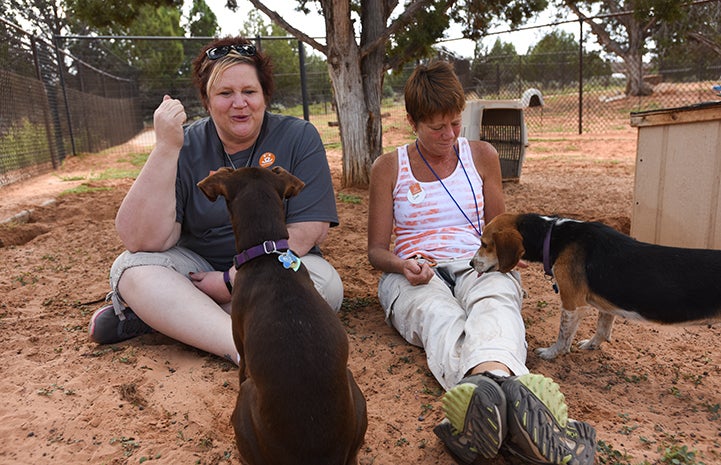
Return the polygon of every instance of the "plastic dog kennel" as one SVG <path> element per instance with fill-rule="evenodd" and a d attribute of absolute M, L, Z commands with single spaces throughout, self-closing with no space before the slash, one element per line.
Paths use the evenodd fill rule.
<path fill-rule="evenodd" d="M 462 128 L 461 135 L 471 140 L 482 140 L 491 143 L 499 153 L 503 181 L 519 182 L 526 147 L 528 143 L 522 102 L 517 100 L 471 100 L 466 102 L 466 107 L 462 116 Z"/>

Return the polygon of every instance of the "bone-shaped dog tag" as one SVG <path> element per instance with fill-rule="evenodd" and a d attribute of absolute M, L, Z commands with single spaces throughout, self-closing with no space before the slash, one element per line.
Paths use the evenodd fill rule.
<path fill-rule="evenodd" d="M 278 260 L 282 263 L 285 269 L 291 269 L 296 272 L 299 269 L 301 262 L 300 258 L 299 258 L 292 253 L 293 252 L 289 250 L 284 253 L 279 254 Z"/>

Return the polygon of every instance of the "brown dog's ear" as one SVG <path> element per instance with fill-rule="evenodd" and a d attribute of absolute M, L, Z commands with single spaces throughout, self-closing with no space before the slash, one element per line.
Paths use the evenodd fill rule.
<path fill-rule="evenodd" d="M 494 233 L 493 238 L 498 262 L 499 272 L 506 273 L 512 270 L 518 263 L 525 251 L 521 234 L 515 229 L 504 229 Z"/>
<path fill-rule="evenodd" d="M 271 169 L 282 181 L 282 184 L 279 188 L 279 192 L 283 198 L 289 198 L 296 195 L 304 188 L 305 184 L 299 179 L 280 166 L 276 166 Z"/>
<path fill-rule="evenodd" d="M 211 173 L 205 178 L 196 184 L 208 198 L 210 200 L 214 202 L 218 196 L 222 195 L 227 198 L 227 190 L 226 183 L 234 169 L 227 167 L 223 167 L 218 170 Z"/>

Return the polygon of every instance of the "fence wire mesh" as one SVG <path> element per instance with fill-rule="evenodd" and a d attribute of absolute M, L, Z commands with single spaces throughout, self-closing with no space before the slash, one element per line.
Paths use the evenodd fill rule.
<path fill-rule="evenodd" d="M 537 136 L 546 133 L 602 132 L 628 127 L 630 112 L 667 108 L 673 108 L 700 103 L 719 98 L 712 89 L 721 77 L 721 60 L 709 57 L 702 69 L 688 66 L 674 67 L 673 63 L 661 62 L 654 73 L 645 72 L 645 81 L 653 87 L 653 94 L 646 96 L 626 96 L 626 77 L 615 69 L 624 70 L 621 66 L 608 64 L 601 66 L 583 65 L 578 58 L 578 54 L 568 53 L 546 54 L 540 63 L 537 56 L 496 56 L 475 65 L 474 76 L 466 89 L 480 98 L 490 100 L 507 100 L 520 99 L 528 89 L 538 89 L 543 96 L 544 105 L 525 109 L 525 119 L 529 134 Z"/>
<path fill-rule="evenodd" d="M 190 120 L 206 114 L 190 81 L 190 62 L 209 38 L 99 37 L 57 37 L 54 44 L 32 36 L 0 18 L 0 182 L 0 186 L 58 167 L 67 156 L 106 150 L 137 137 L 152 137 L 152 114 L 165 93 L 182 100 Z M 611 65 L 582 67 L 578 55 L 567 53 L 540 57 L 520 55 L 453 61 L 469 98 L 489 100 L 519 100 L 528 89 L 537 89 L 543 97 L 543 105 L 524 109 L 527 138 L 552 134 L 611 131 L 629 127 L 629 114 L 634 111 L 685 106 L 719 98 L 711 89 L 721 75 L 721 60 L 707 59 L 702 66 L 679 66 L 671 62 L 660 63 L 648 79 L 654 88 L 652 96 L 626 97 L 624 80 Z M 276 89 L 271 107 L 273 111 L 308 118 L 318 129 L 324 142 L 330 146 L 340 146 L 340 139 L 327 65 L 322 57 L 304 51 L 304 73 L 300 73 L 299 60 L 303 48 L 295 38 L 256 38 L 258 46 L 271 56 L 275 64 Z M 403 86 L 414 64 L 385 77 L 382 114 L 403 117 L 405 111 L 402 99 Z"/>
<path fill-rule="evenodd" d="M 125 142 L 144 128 L 139 108 L 137 81 L 113 75 L 77 58 L 69 50 L 32 36 L 10 23 L 0 20 L 0 98 L 3 103 L 0 113 L 0 184 L 5 184 L 58 167 L 68 155 L 101 151 Z"/>

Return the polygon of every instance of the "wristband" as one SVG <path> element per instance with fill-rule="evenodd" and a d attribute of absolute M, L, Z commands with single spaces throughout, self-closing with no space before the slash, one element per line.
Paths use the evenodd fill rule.
<path fill-rule="evenodd" d="M 229 270 L 225 270 L 223 273 L 223 279 L 226 286 L 230 294 L 232 295 L 232 286 L 229 274 Z"/>

